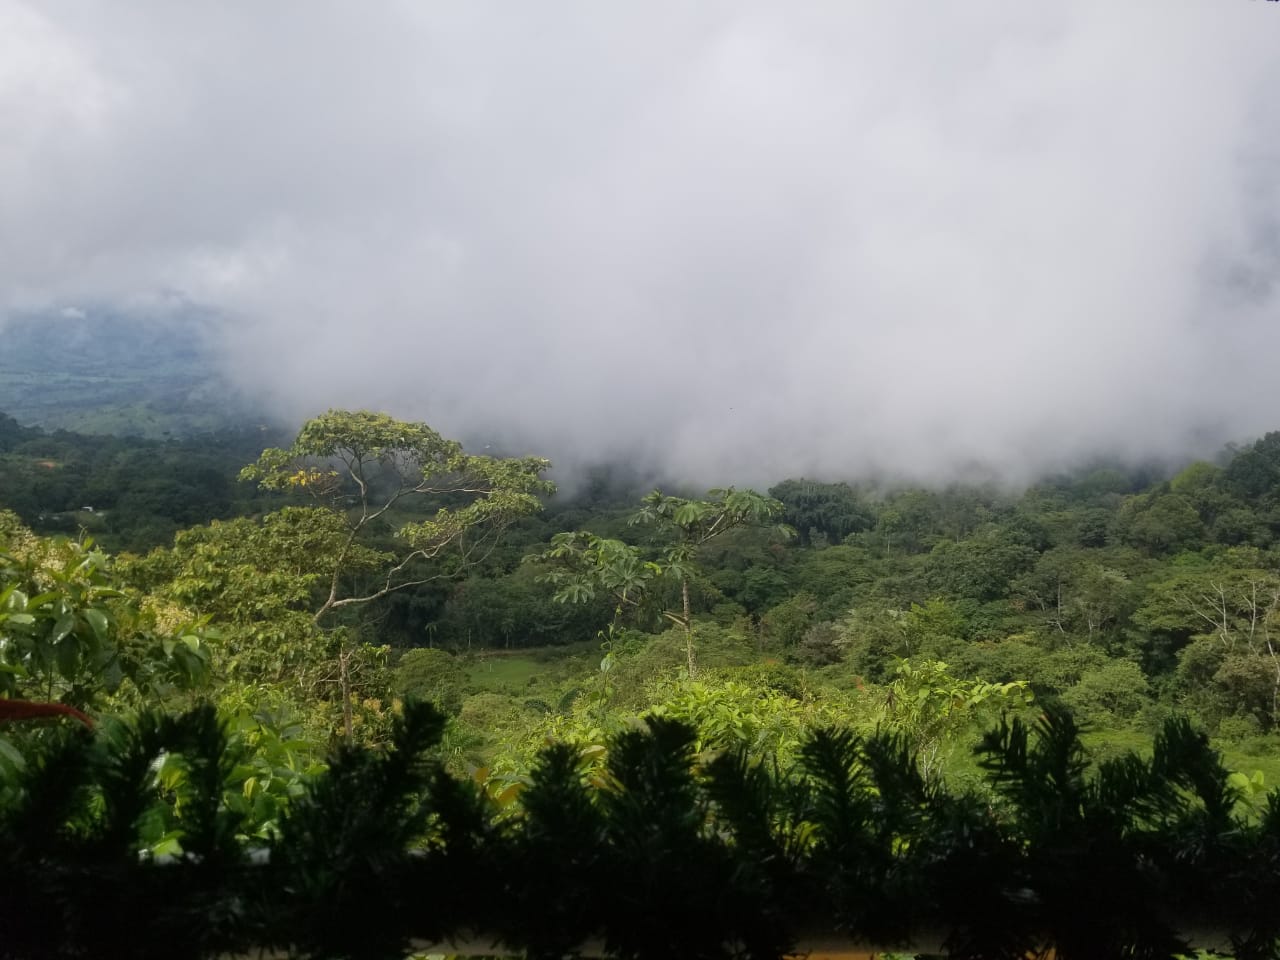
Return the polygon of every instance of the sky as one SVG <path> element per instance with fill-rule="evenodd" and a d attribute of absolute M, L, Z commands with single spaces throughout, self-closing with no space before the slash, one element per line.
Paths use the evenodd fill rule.
<path fill-rule="evenodd" d="M 329 407 L 371 407 L 568 464 L 622 457 L 695 483 L 768 482 L 791 475 L 854 479 L 873 469 L 938 482 L 978 466 L 1017 481 L 1094 456 L 1194 456 L 1280 427 L 1280 5 L 1248 0 L 1134 0 L 760 3 L 743 0 L 440 2 L 0 0 L 0 319 L 42 311 L 216 317 L 216 362 L 281 416 L 301 418 Z"/>

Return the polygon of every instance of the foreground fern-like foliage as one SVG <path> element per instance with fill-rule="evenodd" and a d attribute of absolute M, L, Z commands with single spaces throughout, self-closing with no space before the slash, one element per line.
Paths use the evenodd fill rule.
<path fill-rule="evenodd" d="M 344 745 L 287 811 L 265 848 L 246 844 L 242 808 L 226 800 L 244 751 L 208 706 L 174 717 L 152 713 L 96 731 L 40 729 L 22 738 L 26 761 L 0 785 L 0 868 L 11 881 L 0 887 L 0 957 L 198 958 L 248 954 L 261 948 L 313 959 L 404 957 L 416 945 L 489 936 L 495 952 L 546 958 L 573 956 L 588 942 L 614 958 L 778 958 L 805 936 L 832 934 L 888 947 L 929 931 L 955 957 L 1019 959 L 1052 947 L 1061 958 L 1173 957 L 1200 928 L 1227 934 L 1239 958 L 1276 957 L 1280 922 L 1280 792 L 1273 792 L 1260 816 L 1245 820 L 1227 773 L 1204 737 L 1181 718 L 1165 724 L 1148 760 L 1132 755 L 1091 767 L 1069 714 L 1049 710 L 1031 727 L 1015 719 L 989 731 L 979 748 L 992 792 L 954 793 L 920 774 L 916 758 L 900 737 L 824 729 L 809 737 L 793 770 L 752 762 L 743 754 L 695 756 L 696 731 L 663 717 L 613 738 L 602 773 L 563 743 L 543 750 L 514 814 L 497 810 L 471 782 L 452 777 L 430 754 L 444 731 L 443 717 L 429 705 L 409 704 L 384 751 Z M 160 809 L 174 826 L 176 856 L 153 857 L 146 827 Z M 161 763 L 182 768 L 181 778 L 157 778 Z"/>

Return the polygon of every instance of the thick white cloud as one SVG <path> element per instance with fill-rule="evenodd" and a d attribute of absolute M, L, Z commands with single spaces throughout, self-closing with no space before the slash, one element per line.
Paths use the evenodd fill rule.
<path fill-rule="evenodd" d="M 0 0 L 0 312 L 100 304 L 144 310 L 177 299 L 225 316 L 228 369 L 293 415 L 336 405 L 379 406 L 453 431 L 486 432 L 565 458 L 634 455 L 700 480 L 766 480 L 790 473 L 852 474 L 873 465 L 937 477 L 964 463 L 990 462 L 1017 477 L 1091 453 L 1172 454 L 1279 427 L 1280 111 L 1280 7 L 1245 0 L 911 3 L 403 3 Z"/>

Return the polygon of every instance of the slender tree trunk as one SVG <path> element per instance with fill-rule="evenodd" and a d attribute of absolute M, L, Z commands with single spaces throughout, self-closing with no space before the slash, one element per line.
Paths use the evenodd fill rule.
<path fill-rule="evenodd" d="M 347 743 L 351 743 L 353 739 L 353 718 L 351 698 L 351 689 L 349 669 L 349 662 L 350 652 L 344 649 L 339 656 L 339 663 L 340 685 L 343 702 L 343 716 L 344 732 Z"/>
<path fill-rule="evenodd" d="M 691 609 L 687 577 L 681 579 L 683 623 L 686 635 L 686 645 L 688 674 L 691 679 L 695 676 L 697 671 L 694 649 L 691 616 Z"/>

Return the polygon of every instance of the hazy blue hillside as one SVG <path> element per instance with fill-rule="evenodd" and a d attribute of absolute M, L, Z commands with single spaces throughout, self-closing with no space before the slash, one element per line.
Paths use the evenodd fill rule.
<path fill-rule="evenodd" d="M 214 369 L 207 347 L 205 322 L 197 316 L 162 322 L 110 314 L 82 315 L 78 312 L 64 315 L 44 315 L 13 319 L 0 333 L 5 347 L 0 353 L 0 409 L 24 424 L 94 433 L 152 436 L 181 434 L 218 428 L 252 415 L 247 404 Z"/>

